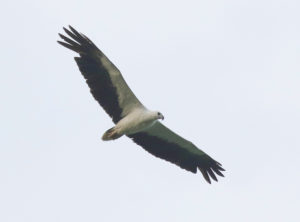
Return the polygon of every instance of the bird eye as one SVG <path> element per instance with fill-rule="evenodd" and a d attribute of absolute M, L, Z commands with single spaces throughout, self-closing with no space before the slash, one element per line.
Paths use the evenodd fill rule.
<path fill-rule="evenodd" d="M 162 114 L 159 112 L 156 114 L 159 116 Z"/>

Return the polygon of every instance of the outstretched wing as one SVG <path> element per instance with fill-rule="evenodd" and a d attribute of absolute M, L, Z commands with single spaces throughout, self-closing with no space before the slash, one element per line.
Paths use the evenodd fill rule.
<path fill-rule="evenodd" d="M 75 57 L 76 62 L 89 87 L 92 94 L 112 119 L 114 123 L 116 123 L 134 109 L 138 107 L 143 107 L 143 106 L 128 86 L 117 67 L 97 48 L 95 44 L 84 35 L 78 32 L 69 25 L 69 29 L 63 28 L 69 37 L 59 34 L 59 36 L 65 41 L 58 41 L 58 43 L 65 47 L 78 53 L 79 53 L 79 57 Z"/>
<path fill-rule="evenodd" d="M 147 151 L 157 157 L 164 159 L 173 163 L 186 170 L 196 173 L 198 168 L 207 182 L 211 183 L 210 176 L 213 180 L 217 181 L 216 174 L 223 177 L 224 175 L 220 172 L 224 170 L 220 164 L 190 142 L 181 137 L 169 129 L 159 122 L 156 122 L 153 126 L 141 132 L 134 134 L 128 135 L 134 142 L 141 146 Z"/>

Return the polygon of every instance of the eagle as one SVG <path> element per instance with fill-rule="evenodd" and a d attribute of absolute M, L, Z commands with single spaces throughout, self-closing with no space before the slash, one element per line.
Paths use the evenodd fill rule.
<path fill-rule="evenodd" d="M 67 36 L 59 33 L 59 35 L 63 41 L 58 41 L 59 44 L 77 53 L 80 55 L 74 58 L 78 66 L 81 73 L 85 79 L 91 93 L 95 99 L 112 119 L 115 125 L 103 134 L 102 140 L 107 141 L 117 139 L 125 135 L 153 155 L 170 162 L 190 172 L 195 173 L 199 170 L 202 174 L 205 180 L 210 184 L 212 179 L 218 181 L 216 174 L 222 177 L 224 177 L 221 171 L 225 171 L 220 163 L 216 161 L 189 141 L 183 138 L 162 124 L 159 120 L 163 120 L 165 116 L 160 112 L 147 109 L 138 99 L 126 83 L 120 71 L 88 37 L 69 26 L 69 29 L 63 28 Z"/>

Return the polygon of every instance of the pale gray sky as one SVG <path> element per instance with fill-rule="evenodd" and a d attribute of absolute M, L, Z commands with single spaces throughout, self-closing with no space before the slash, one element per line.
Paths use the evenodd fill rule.
<path fill-rule="evenodd" d="M 1 85 L 0 90 L 1 108 L 0 175 L 0 221 L 10 222 L 123 221 L 193 222 L 204 221 L 299 222 L 300 192 L 300 101 L 300 2 L 296 0 L 275 0 L 157 1 L 120 1 L 74 1 L 3 1 L 0 14 L 1 36 Z M 223 165 L 226 170 L 226 177 L 220 179 L 219 183 L 207 184 L 200 174 L 195 175 L 151 155 L 125 137 L 113 142 L 102 142 L 100 138 L 104 131 L 112 126 L 112 122 L 92 97 L 73 59 L 75 54 L 56 44 L 57 34 L 69 23 L 92 39 L 119 68 L 130 86 L 139 98 L 148 108 L 159 110 L 164 114 L 166 125 L 193 142 Z"/>

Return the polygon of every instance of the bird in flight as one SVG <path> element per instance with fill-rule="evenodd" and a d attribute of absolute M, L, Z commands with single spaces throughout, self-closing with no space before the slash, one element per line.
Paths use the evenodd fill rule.
<path fill-rule="evenodd" d="M 137 98 L 128 86 L 119 70 L 88 37 L 69 26 L 69 29 L 63 28 L 68 37 L 62 34 L 59 35 L 63 41 L 58 41 L 59 44 L 79 54 L 75 59 L 80 71 L 85 79 L 91 93 L 111 118 L 115 126 L 109 129 L 103 134 L 102 139 L 105 141 L 117 139 L 124 135 L 130 138 L 137 144 L 141 146 L 147 151 L 155 156 L 170 162 L 190 172 L 197 173 L 198 168 L 207 182 L 211 184 L 211 179 L 218 181 L 216 174 L 223 177 L 224 176 L 221 171 L 225 171 L 220 163 L 216 161 L 193 144 L 175 133 L 162 124 L 159 120 L 165 119 L 161 112 L 148 110 Z"/>

